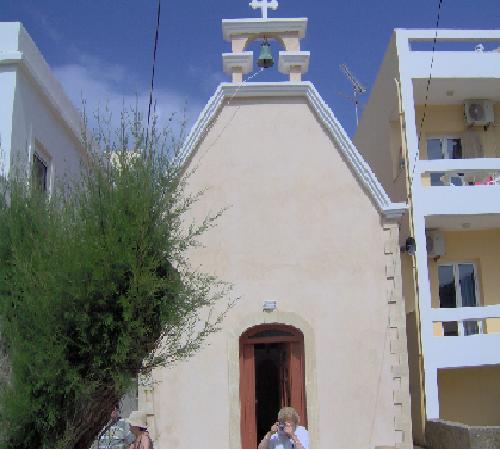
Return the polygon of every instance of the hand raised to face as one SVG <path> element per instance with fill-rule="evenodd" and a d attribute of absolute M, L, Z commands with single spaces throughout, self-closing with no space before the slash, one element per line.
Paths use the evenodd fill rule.
<path fill-rule="evenodd" d="M 294 434 L 294 430 L 291 422 L 285 422 L 285 425 L 283 431 L 289 436 L 287 437 L 292 437 Z"/>

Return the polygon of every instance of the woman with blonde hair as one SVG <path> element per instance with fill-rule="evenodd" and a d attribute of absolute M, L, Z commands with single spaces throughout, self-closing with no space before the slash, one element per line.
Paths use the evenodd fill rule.
<path fill-rule="evenodd" d="M 283 407 L 278 413 L 278 421 L 274 423 L 269 432 L 264 437 L 258 447 L 260 449 L 274 449 L 281 448 L 286 449 L 295 448 L 299 449 L 308 448 L 309 442 L 308 432 L 303 426 L 299 426 L 300 417 L 295 409 L 291 407 Z"/>
<path fill-rule="evenodd" d="M 153 448 L 153 443 L 149 435 L 147 428 L 147 420 L 146 413 L 142 411 L 132 411 L 127 421 L 130 427 L 130 431 L 134 434 L 135 438 L 134 442 L 130 445 L 130 449 L 148 449 Z"/>

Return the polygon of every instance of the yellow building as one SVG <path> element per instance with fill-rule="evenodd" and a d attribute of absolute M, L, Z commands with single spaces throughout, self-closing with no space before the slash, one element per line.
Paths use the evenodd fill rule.
<path fill-rule="evenodd" d="M 500 32 L 496 30 L 412 30 L 396 29 L 393 35 L 357 131 L 354 141 L 393 200 L 409 202 L 409 213 L 401 226 L 401 244 L 411 250 L 402 255 L 403 288 L 406 305 L 413 427 L 415 440 L 423 444 L 426 419 L 442 419 L 472 425 L 500 425 L 500 260 Z"/>

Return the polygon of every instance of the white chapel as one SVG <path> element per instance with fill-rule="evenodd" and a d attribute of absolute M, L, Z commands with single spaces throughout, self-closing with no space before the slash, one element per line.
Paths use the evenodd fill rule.
<path fill-rule="evenodd" d="M 263 17 L 222 20 L 223 38 L 231 44 L 231 52 L 222 54 L 223 67 L 231 81 L 220 84 L 193 127 L 184 147 L 186 165 L 197 169 L 189 179 L 189 190 L 207 192 L 189 213 L 195 220 L 227 207 L 218 224 L 202 237 L 203 245 L 189 256 L 192 264 L 232 284 L 239 301 L 229 312 L 220 332 L 213 334 L 195 356 L 170 368 L 156 369 L 149 384 L 139 387 L 139 409 L 146 411 L 156 447 L 256 448 L 282 406 L 293 406 L 300 414 L 300 423 L 308 429 L 311 447 L 412 447 L 404 305 L 401 292 L 399 245 L 399 221 L 407 205 L 392 202 L 311 81 L 304 81 L 310 62 L 310 53 L 300 48 L 308 26 L 308 18 L 275 18 L 278 1 L 254 0 L 250 5 Z M 251 79 L 256 63 L 264 70 L 277 70 L 284 76 L 281 82 L 258 82 Z M 259 58 L 247 47 L 255 40 L 262 44 Z M 268 48 L 281 48 L 275 62 Z"/>

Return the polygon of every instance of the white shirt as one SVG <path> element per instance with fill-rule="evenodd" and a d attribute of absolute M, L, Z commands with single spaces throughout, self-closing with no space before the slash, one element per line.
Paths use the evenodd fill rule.
<path fill-rule="evenodd" d="M 294 448 L 292 442 L 284 432 L 278 432 L 273 434 L 270 438 L 268 445 L 268 449 L 289 449 Z M 309 439 L 308 432 L 305 428 L 301 426 L 297 426 L 295 433 L 296 436 L 302 445 L 305 449 L 309 448 Z"/>

